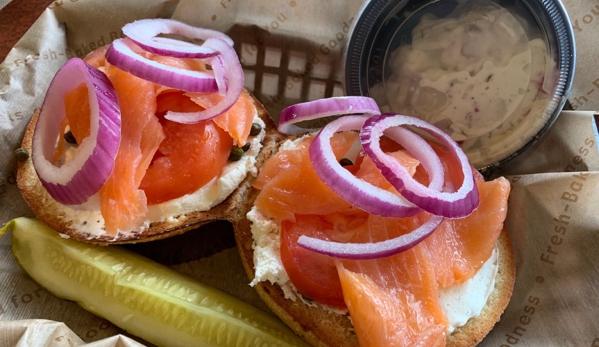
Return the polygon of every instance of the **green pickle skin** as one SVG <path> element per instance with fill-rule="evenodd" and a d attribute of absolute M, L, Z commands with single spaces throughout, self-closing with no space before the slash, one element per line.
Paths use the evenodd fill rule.
<path fill-rule="evenodd" d="M 209 346 L 260 346 L 310 346 L 275 317 L 226 293 L 198 282 L 172 269 L 157 263 L 126 249 L 116 246 L 102 247 L 62 238 L 59 234 L 36 219 L 21 217 L 8 222 L 0 231 L 0 235 L 12 229 L 12 250 L 15 257 L 24 270 L 39 284 L 58 297 L 76 302 L 85 309 L 108 320 L 130 333 L 158 346 L 168 347 Z"/>

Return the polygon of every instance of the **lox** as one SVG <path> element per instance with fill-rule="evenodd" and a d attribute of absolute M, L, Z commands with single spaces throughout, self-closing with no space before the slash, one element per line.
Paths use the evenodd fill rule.
<path fill-rule="evenodd" d="M 283 146 L 264 166 L 254 184 L 257 196 L 249 215 L 252 225 L 235 228 L 239 248 L 248 273 L 262 298 L 288 325 L 315 346 L 394 346 L 429 345 L 470 346 L 477 344 L 491 329 L 509 302 L 513 286 L 515 265 L 507 231 L 502 231 L 510 185 L 504 178 L 484 183 L 481 175 L 471 168 L 457 144 L 431 125 L 410 117 L 391 114 L 381 115 L 368 98 L 344 97 L 293 106 L 281 113 L 279 131 L 298 132 L 297 122 L 322 116 L 341 115 L 316 134 Z M 483 291 L 479 312 L 454 325 L 452 314 L 445 314 L 439 302 L 440 291 L 467 283 L 473 277 L 480 276 L 484 264 L 496 267 Z M 428 141 L 399 125 L 419 126 L 436 140 Z M 352 162 L 343 168 L 344 156 L 350 156 Z M 497 259 L 491 256 L 494 248 L 498 249 Z"/>
<path fill-rule="evenodd" d="M 71 59 L 58 71 L 49 88 L 43 104 L 30 123 L 23 140 L 23 148 L 31 151 L 31 159 L 19 164 L 18 181 L 22 194 L 38 218 L 61 233 L 82 241 L 98 243 L 118 243 L 147 241 L 179 234 L 214 220 L 234 218 L 239 204 L 243 202 L 242 188 L 256 171 L 262 148 L 271 146 L 276 136 L 276 131 L 267 113 L 259 102 L 243 88 L 243 71 L 230 39 L 223 33 L 190 26 L 173 20 L 156 19 L 133 22 L 123 28 L 126 37 L 93 52 L 84 59 Z M 159 37 L 158 34 L 178 34 L 204 42 L 200 45 Z M 244 156 L 230 157 L 232 149 L 239 153 L 242 147 Z M 63 135 L 71 136 L 70 144 L 65 142 Z"/>

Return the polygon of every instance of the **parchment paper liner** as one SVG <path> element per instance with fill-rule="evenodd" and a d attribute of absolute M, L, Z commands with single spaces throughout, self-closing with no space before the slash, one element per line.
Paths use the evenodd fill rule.
<path fill-rule="evenodd" d="M 34 109 L 40 105 L 49 82 L 56 70 L 70 57 L 85 55 L 91 50 L 121 36 L 120 27 L 127 22 L 140 18 L 171 17 L 196 25 L 218 29 L 232 35 L 246 71 L 246 87 L 254 92 L 275 118 L 281 109 L 295 102 L 344 93 L 340 82 L 341 52 L 352 20 L 362 1 L 322 2 L 314 0 L 270 2 L 266 1 L 165 1 L 123 2 L 91 0 L 60 0 L 51 5 L 9 54 L 0 69 L 0 225 L 17 216 L 32 215 L 21 198 L 14 181 L 16 164 L 11 151 L 18 147 L 25 126 Z M 516 285 L 512 300 L 501 321 L 481 345 L 492 346 L 599 346 L 599 271 L 595 264 L 599 263 L 599 214 L 595 212 L 599 202 L 599 158 L 591 123 L 592 112 L 566 111 L 540 141 L 522 155 L 491 175 L 508 175 L 512 185 L 507 224 L 514 242 L 518 265 Z M 73 303 L 57 299 L 35 284 L 17 265 L 10 251 L 10 239 L 8 235 L 0 239 L 0 346 L 61 346 L 62 336 L 72 336 L 72 344 L 79 347 L 84 342 L 101 341 L 88 346 L 137 346 L 136 342 L 117 335 L 125 333 L 105 321 L 88 313 Z M 230 226 L 221 223 L 191 233 L 185 237 L 213 242 L 215 247 L 196 251 L 189 249 L 190 240 L 175 239 L 137 248 L 141 252 L 203 282 L 214 286 L 267 310 L 248 282 L 233 244 Z M 571 102 L 577 109 L 599 109 L 599 92 L 584 94 L 588 101 L 577 106 L 578 91 L 587 89 L 597 66 L 596 37 L 599 9 L 593 2 L 565 0 L 574 23 L 587 21 L 582 31 L 576 31 L 579 63 L 574 87 Z M 62 321 L 80 337 L 69 334 L 61 324 L 44 320 Z"/>

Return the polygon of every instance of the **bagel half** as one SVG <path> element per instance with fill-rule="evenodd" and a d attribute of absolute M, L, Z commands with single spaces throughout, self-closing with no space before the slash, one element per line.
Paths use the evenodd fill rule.
<path fill-rule="evenodd" d="M 243 213 L 246 197 L 250 190 L 253 177 L 250 172 L 237 188 L 223 201 L 219 204 L 206 211 L 197 211 L 181 215 L 169 221 L 151 223 L 147 228 L 143 227 L 131 232 L 119 233 L 115 236 L 106 233 L 99 235 L 84 234 L 81 229 L 65 212 L 65 206 L 53 199 L 42 185 L 34 169 L 31 158 L 26 161 L 18 164 L 17 184 L 23 197 L 37 218 L 53 229 L 64 235 L 77 240 L 100 245 L 134 243 L 163 239 L 180 234 L 217 220 L 229 220 L 246 217 Z M 256 158 L 256 167 L 260 167 L 265 160 L 273 154 L 281 140 L 281 136 L 277 131 L 274 123 L 261 103 L 252 94 L 252 99 L 259 118 L 265 123 L 265 136 L 262 142 L 262 147 Z M 37 111 L 27 126 L 22 143 L 22 147 L 31 153 L 31 148 L 34 131 L 38 116 Z M 68 213 L 85 213 L 71 208 Z M 97 223 L 97 220 L 86 220 L 87 223 Z"/>
<path fill-rule="evenodd" d="M 353 328 L 350 318 L 346 315 L 337 314 L 320 306 L 308 306 L 300 300 L 293 301 L 286 298 L 280 286 L 266 282 L 260 282 L 254 286 L 259 295 L 271 310 L 299 335 L 312 345 L 320 347 L 352 347 L 359 346 L 358 340 Z M 447 347 L 464 347 L 477 345 L 491 330 L 499 320 L 501 315 L 507 306 L 511 297 L 515 279 L 515 262 L 513 249 L 507 229 L 503 229 L 497 242 L 498 258 L 498 270 L 495 280 L 494 288 L 487 301 L 480 315 L 476 318 L 470 319 L 465 325 L 454 330 L 447 338 Z M 237 246 L 246 272 L 251 281 L 255 278 L 253 255 L 253 238 L 251 230 L 251 222 L 246 217 L 233 222 Z M 247 196 L 248 201 L 245 213 L 249 212 L 259 191 L 252 187 Z"/>

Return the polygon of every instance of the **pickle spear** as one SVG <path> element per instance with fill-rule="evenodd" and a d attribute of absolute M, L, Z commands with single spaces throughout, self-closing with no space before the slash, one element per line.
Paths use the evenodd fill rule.
<path fill-rule="evenodd" d="M 165 347 L 214 346 L 308 346 L 306 342 L 296 335 L 285 325 L 273 316 L 217 289 L 202 284 L 171 269 L 128 250 L 114 246 L 101 247 L 61 238 L 59 234 L 37 220 L 22 217 L 12 220 L 0 229 L 0 235 L 12 229 L 12 251 L 18 262 L 35 281 L 58 297 L 76 302 L 87 310 L 110 321 L 130 333 L 156 345 Z"/>

